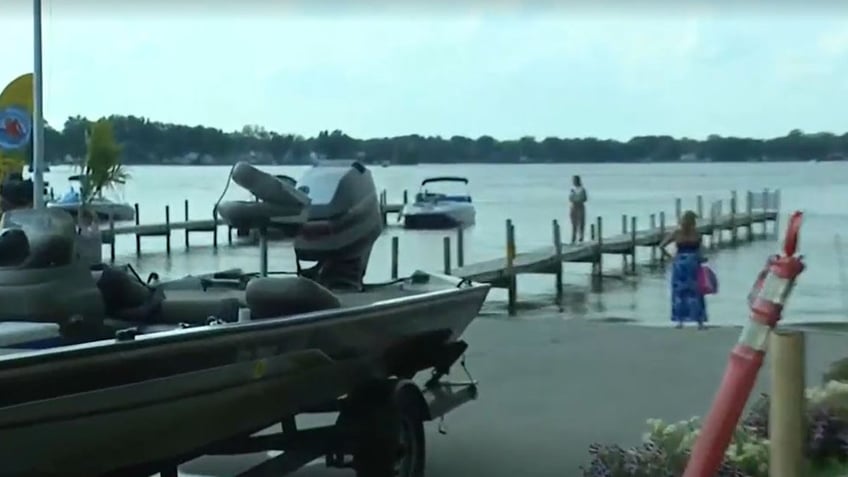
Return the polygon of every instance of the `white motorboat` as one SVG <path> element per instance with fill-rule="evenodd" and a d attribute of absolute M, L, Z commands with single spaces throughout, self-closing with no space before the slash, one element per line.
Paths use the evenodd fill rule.
<path fill-rule="evenodd" d="M 102 197 L 95 197 L 88 206 L 91 210 L 95 211 L 100 221 L 108 221 L 111 216 L 115 222 L 126 221 L 131 221 L 135 219 L 135 211 L 133 206 L 129 204 L 116 202 Z M 72 187 L 69 191 L 57 199 L 46 203 L 48 207 L 63 209 L 75 217 L 80 207 L 80 193 Z"/>
<path fill-rule="evenodd" d="M 466 227 L 475 224 L 476 212 L 471 197 L 467 189 L 468 179 L 463 177 L 433 177 L 423 180 L 413 203 L 405 206 L 402 213 L 405 228 L 422 229 L 438 229 L 443 228 Z M 446 184 L 462 184 L 460 191 Z M 440 185 L 434 187 L 435 183 Z"/>

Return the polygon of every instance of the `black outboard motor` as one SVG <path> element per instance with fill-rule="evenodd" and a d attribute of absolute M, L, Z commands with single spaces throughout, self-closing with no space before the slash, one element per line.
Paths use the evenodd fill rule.
<path fill-rule="evenodd" d="M 378 195 L 370 171 L 359 162 L 338 160 L 319 161 L 315 166 L 308 170 L 298 184 L 298 189 L 306 193 L 311 199 L 307 222 L 303 226 L 295 241 L 295 252 L 298 260 L 316 261 L 317 265 L 307 270 L 302 270 L 301 274 L 314 280 L 331 289 L 348 289 L 361 290 L 372 248 L 383 229 L 383 223 Z"/>

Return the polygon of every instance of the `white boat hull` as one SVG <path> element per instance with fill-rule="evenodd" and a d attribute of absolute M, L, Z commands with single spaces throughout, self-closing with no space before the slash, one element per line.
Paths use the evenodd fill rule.
<path fill-rule="evenodd" d="M 405 228 L 422 229 L 433 229 L 463 227 L 474 225 L 476 218 L 476 211 L 473 203 L 463 202 L 426 202 L 422 203 L 415 203 L 405 206 L 403 212 L 404 224 Z"/>

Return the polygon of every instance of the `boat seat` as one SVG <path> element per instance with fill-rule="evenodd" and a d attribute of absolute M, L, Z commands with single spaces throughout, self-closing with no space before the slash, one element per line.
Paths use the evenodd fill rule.
<path fill-rule="evenodd" d="M 239 308 L 247 306 L 244 302 L 244 291 L 230 289 L 223 289 L 214 291 L 192 290 L 165 290 L 160 309 L 151 317 L 150 322 L 165 324 L 189 323 L 194 324 L 205 323 L 209 317 L 214 317 L 223 321 L 232 322 L 237 321 Z"/>
<path fill-rule="evenodd" d="M 247 285 L 245 291 L 245 301 L 251 312 L 252 319 L 259 319 L 277 317 L 337 308 L 342 307 L 338 297 L 329 290 L 312 280 L 298 276 L 288 276 L 286 277 L 260 277 L 252 279 Z"/>

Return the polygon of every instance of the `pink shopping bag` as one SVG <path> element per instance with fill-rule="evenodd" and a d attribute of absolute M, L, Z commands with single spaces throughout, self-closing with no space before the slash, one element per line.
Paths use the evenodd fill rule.
<path fill-rule="evenodd" d="M 712 268 L 705 264 L 701 264 L 698 271 L 697 279 L 698 289 L 704 295 L 716 294 L 718 291 L 718 282 L 716 274 Z"/>

